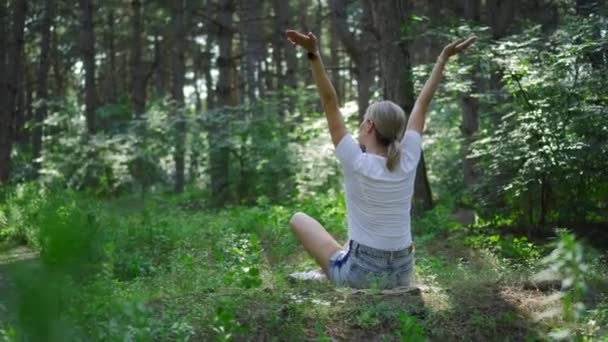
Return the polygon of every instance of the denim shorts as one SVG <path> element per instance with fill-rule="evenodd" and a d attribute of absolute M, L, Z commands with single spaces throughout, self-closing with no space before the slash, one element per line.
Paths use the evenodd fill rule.
<path fill-rule="evenodd" d="M 405 286 L 410 286 L 413 280 L 414 270 L 414 250 L 413 245 L 402 250 L 394 251 L 384 251 L 360 244 L 350 239 L 348 251 L 341 250 L 333 254 L 329 260 L 329 278 L 331 282 L 338 286 L 345 286 L 353 288 L 371 288 L 388 289 Z"/>

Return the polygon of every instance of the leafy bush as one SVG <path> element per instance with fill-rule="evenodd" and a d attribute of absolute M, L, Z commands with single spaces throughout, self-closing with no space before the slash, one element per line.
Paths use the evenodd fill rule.
<path fill-rule="evenodd" d="M 537 224 L 586 220 L 590 213 L 598 214 L 606 208 L 605 194 L 608 178 L 605 167 L 608 163 L 608 120 L 606 101 L 608 85 L 605 76 L 607 64 L 592 64 L 588 57 L 593 51 L 604 50 L 608 47 L 607 41 L 595 39 L 597 24 L 606 20 L 601 17 L 592 17 L 588 19 L 572 18 L 550 37 L 543 36 L 537 27 L 498 42 L 489 56 L 502 76 L 504 89 L 513 101 L 496 103 L 503 116 L 494 119 L 495 128 L 482 131 L 473 154 L 483 172 L 482 182 L 477 193 L 482 207 L 490 214 L 503 211 L 516 213 L 519 222 Z"/>

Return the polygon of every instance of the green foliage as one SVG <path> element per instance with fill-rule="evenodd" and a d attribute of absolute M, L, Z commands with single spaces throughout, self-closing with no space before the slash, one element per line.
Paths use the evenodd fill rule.
<path fill-rule="evenodd" d="M 402 341 L 424 341 L 426 340 L 423 328 L 420 325 L 417 320 L 415 316 L 409 316 L 406 312 L 402 312 L 399 317 L 399 321 L 401 325 L 400 328 L 395 331 L 395 335 Z"/>
<path fill-rule="evenodd" d="M 541 252 L 540 248 L 529 241 L 525 236 L 521 237 L 515 237 L 511 235 L 501 235 L 497 234 L 489 235 L 480 234 L 476 235 L 467 236 L 464 241 L 466 245 L 478 248 L 484 248 L 493 252 L 502 257 L 509 258 L 521 263 L 533 263 L 540 258 Z"/>
<path fill-rule="evenodd" d="M 605 206 L 605 191 L 608 178 L 605 167 L 607 163 L 608 129 L 606 100 L 607 92 L 606 65 L 592 64 L 587 56 L 597 49 L 604 50 L 608 47 L 606 40 L 595 40 L 596 22 L 602 18 L 583 19 L 573 18 L 549 37 L 543 36 L 538 28 L 532 28 L 521 34 L 499 41 L 487 55 L 502 76 L 503 88 L 512 101 L 495 100 L 496 113 L 490 119 L 495 128 L 482 130 L 473 155 L 483 173 L 482 182 L 477 192 L 482 207 L 490 214 L 505 209 L 518 215 L 518 221 L 524 223 L 568 222 L 587 219 Z"/>

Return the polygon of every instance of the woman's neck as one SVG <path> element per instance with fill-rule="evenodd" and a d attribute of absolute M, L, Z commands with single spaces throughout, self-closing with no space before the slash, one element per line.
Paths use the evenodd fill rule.
<path fill-rule="evenodd" d="M 369 153 L 378 155 L 384 157 L 386 157 L 387 151 L 387 149 L 388 148 L 377 145 L 374 145 L 370 146 L 366 146 L 366 153 Z"/>

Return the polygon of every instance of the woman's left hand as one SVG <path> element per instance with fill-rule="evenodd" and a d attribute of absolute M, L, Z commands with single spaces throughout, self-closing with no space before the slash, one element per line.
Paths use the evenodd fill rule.
<path fill-rule="evenodd" d="M 287 30 L 286 32 L 287 38 L 290 42 L 294 46 L 298 45 L 303 47 L 309 52 L 313 52 L 313 53 L 317 52 L 317 37 L 311 32 L 305 35 L 294 30 Z"/>
<path fill-rule="evenodd" d="M 458 40 L 452 43 L 445 46 L 439 58 L 446 62 L 451 57 L 457 54 L 462 52 L 472 45 L 477 39 L 475 36 L 472 36 L 465 40 L 465 39 Z"/>

